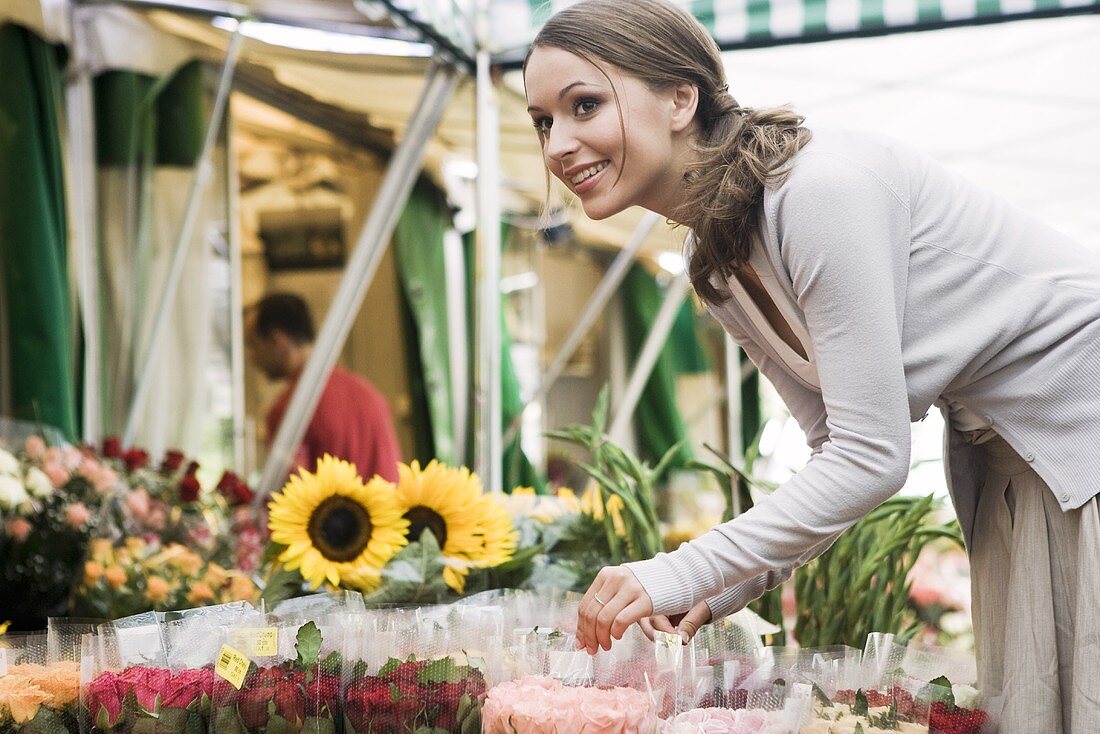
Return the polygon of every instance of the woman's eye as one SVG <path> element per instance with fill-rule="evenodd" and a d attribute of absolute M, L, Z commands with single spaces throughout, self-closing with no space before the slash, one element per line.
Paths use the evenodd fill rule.
<path fill-rule="evenodd" d="M 552 122 L 550 118 L 544 118 L 546 117 L 533 120 L 533 125 L 535 129 L 540 135 L 548 133 Z"/>
<path fill-rule="evenodd" d="M 581 99 L 575 104 L 574 109 L 575 113 L 581 115 L 587 115 L 595 112 L 598 106 L 598 101 L 593 99 Z"/>

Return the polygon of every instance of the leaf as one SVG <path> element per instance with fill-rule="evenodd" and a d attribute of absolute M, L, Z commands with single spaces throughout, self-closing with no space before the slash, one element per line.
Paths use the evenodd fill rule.
<path fill-rule="evenodd" d="M 390 657 L 380 670 L 378 674 L 381 678 L 387 676 L 397 670 L 401 663 L 400 659 Z"/>
<path fill-rule="evenodd" d="M 418 541 L 411 543 L 396 554 L 382 570 L 383 583 L 377 590 L 364 596 L 364 602 L 368 605 L 391 603 L 436 603 L 454 595 L 445 582 L 442 575 L 445 566 L 437 540 L 431 530 L 425 530 Z"/>
<path fill-rule="evenodd" d="M 300 595 L 305 581 L 298 570 L 288 570 L 280 565 L 275 567 L 266 581 L 260 599 L 265 604 L 267 609 L 274 609 L 282 601 Z"/>
<path fill-rule="evenodd" d="M 343 668 L 343 660 L 340 651 L 333 651 L 322 660 L 320 664 L 320 670 L 327 675 L 341 676 Z"/>
<path fill-rule="evenodd" d="M 300 731 L 304 734 L 335 734 L 335 723 L 330 717 L 320 717 L 310 716 L 305 718 L 303 725 Z"/>
<path fill-rule="evenodd" d="M 418 670 L 418 683 L 423 684 L 456 683 L 462 680 L 462 676 L 456 667 L 453 658 L 445 657 L 433 661 Z"/>
<path fill-rule="evenodd" d="M 299 628 L 296 638 L 295 648 L 297 655 L 295 665 L 302 670 L 307 670 L 315 666 L 318 660 L 322 641 L 322 635 L 315 622 L 311 621 Z"/>
<path fill-rule="evenodd" d="M 855 692 L 855 703 L 852 709 L 853 714 L 866 716 L 868 712 L 868 701 L 861 688 Z"/>

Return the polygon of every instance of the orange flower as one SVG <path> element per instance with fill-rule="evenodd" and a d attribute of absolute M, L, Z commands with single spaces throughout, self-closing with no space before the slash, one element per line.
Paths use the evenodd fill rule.
<path fill-rule="evenodd" d="M 93 559 L 102 563 L 108 563 L 112 552 L 113 546 L 110 540 L 100 538 L 91 541 L 90 548 L 90 554 Z"/>
<path fill-rule="evenodd" d="M 158 604 L 162 603 L 167 599 L 169 591 L 169 586 L 166 580 L 158 576 L 152 576 L 147 579 L 146 595 L 147 599 L 154 604 Z"/>
<path fill-rule="evenodd" d="M 120 589 L 127 582 L 127 575 L 124 568 L 116 564 L 106 567 L 104 575 L 109 585 L 116 590 Z"/>
<path fill-rule="evenodd" d="M 192 587 L 187 596 L 187 600 L 193 604 L 199 604 L 210 601 L 214 598 L 214 594 L 209 585 L 204 582 L 197 582 Z"/>
<path fill-rule="evenodd" d="M 59 662 L 49 666 L 30 664 L 17 665 L 9 669 L 9 674 L 16 673 L 26 676 L 31 686 L 36 686 L 48 696 L 43 705 L 57 709 L 75 702 L 79 698 L 80 686 L 80 664 L 74 661 Z"/>
<path fill-rule="evenodd" d="M 47 701 L 49 695 L 31 681 L 29 677 L 9 672 L 6 676 L 0 677 L 0 711 L 7 711 L 17 726 L 27 723 L 36 716 L 41 705 Z"/>
<path fill-rule="evenodd" d="M 235 574 L 230 578 L 229 596 L 232 601 L 250 601 L 254 599 L 256 594 L 256 587 L 250 579 L 243 575 Z"/>
<path fill-rule="evenodd" d="M 211 563 L 206 570 L 205 580 L 212 588 L 220 588 L 225 584 L 228 578 L 225 570 L 217 564 Z"/>
<path fill-rule="evenodd" d="M 86 561 L 84 568 L 84 576 L 85 584 L 90 585 L 94 585 L 104 573 L 104 569 L 102 565 L 95 561 Z"/>

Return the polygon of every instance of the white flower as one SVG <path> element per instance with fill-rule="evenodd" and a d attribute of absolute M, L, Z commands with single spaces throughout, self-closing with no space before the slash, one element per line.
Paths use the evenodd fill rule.
<path fill-rule="evenodd" d="M 9 474 L 14 476 L 18 475 L 20 467 L 18 459 L 12 454 L 4 449 L 0 449 L 0 474 Z"/>
<path fill-rule="evenodd" d="M 25 479 L 26 488 L 33 497 L 40 498 L 44 498 L 48 496 L 53 492 L 54 488 L 48 476 L 40 469 L 36 467 L 31 467 L 27 472 Z"/>
<path fill-rule="evenodd" d="M 28 495 L 22 481 L 15 477 L 10 475 L 0 474 L 0 508 L 8 509 L 12 509 L 29 499 Z"/>

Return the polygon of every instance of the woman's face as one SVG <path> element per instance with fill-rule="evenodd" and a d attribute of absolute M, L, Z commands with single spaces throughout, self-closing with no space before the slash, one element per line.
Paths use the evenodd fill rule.
<path fill-rule="evenodd" d="M 594 220 L 603 219 L 636 204 L 671 217 L 684 165 L 676 160 L 678 128 L 674 90 L 656 94 L 644 82 L 610 65 L 599 67 L 569 52 L 553 47 L 536 47 L 529 57 L 524 77 L 530 114 L 542 143 L 544 161 L 549 170 L 580 199 L 586 214 Z"/>

